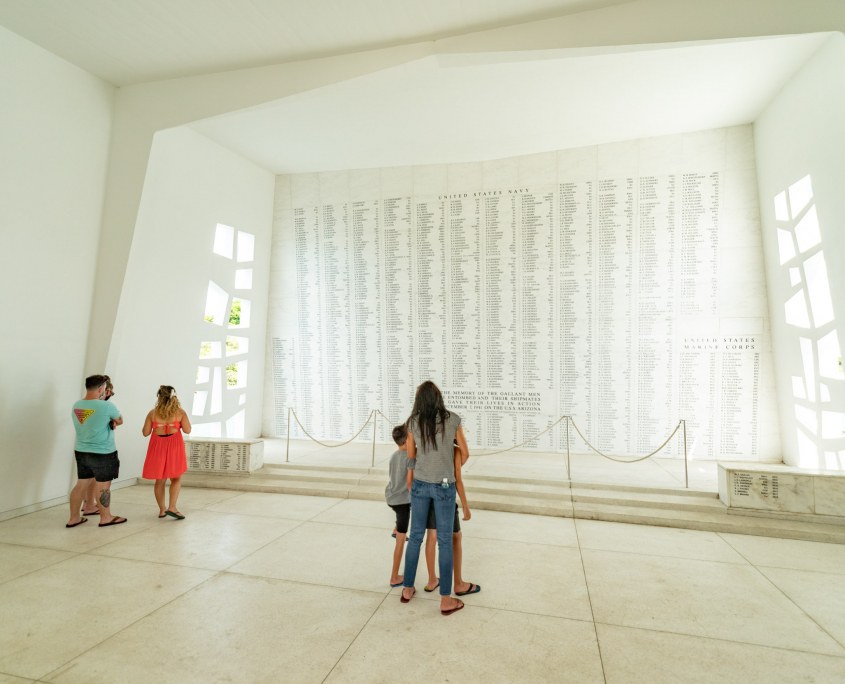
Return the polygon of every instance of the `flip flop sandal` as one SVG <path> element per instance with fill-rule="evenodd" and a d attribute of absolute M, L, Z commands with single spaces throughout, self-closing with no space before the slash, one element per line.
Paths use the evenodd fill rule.
<path fill-rule="evenodd" d="M 465 604 L 459 600 L 457 606 L 453 608 L 445 610 L 441 610 L 441 614 L 446 616 L 458 611 L 462 609 Z"/>
<path fill-rule="evenodd" d="M 118 516 L 114 518 L 109 522 L 105 523 L 99 523 L 98 527 L 102 527 L 116 525 L 126 523 L 127 519 L 123 517 Z"/>

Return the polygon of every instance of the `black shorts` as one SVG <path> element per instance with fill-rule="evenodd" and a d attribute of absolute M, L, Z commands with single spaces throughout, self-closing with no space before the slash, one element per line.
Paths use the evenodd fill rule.
<path fill-rule="evenodd" d="M 407 504 L 389 505 L 391 509 L 393 509 L 396 515 L 396 522 L 395 524 L 397 533 L 402 534 L 407 534 L 409 525 L 411 504 Z"/>
<path fill-rule="evenodd" d="M 77 475 L 79 479 L 89 479 L 93 478 L 98 482 L 110 482 L 118 477 L 120 464 L 117 451 L 107 454 L 103 454 L 75 451 L 75 455 L 77 466 Z"/>
<path fill-rule="evenodd" d="M 427 529 L 436 529 L 436 520 L 434 507 L 432 504 L 429 509 L 427 524 Z M 457 533 L 461 531 L 460 522 L 460 517 L 458 512 L 459 508 L 457 502 L 455 505 L 455 515 L 454 520 L 453 533 Z"/>

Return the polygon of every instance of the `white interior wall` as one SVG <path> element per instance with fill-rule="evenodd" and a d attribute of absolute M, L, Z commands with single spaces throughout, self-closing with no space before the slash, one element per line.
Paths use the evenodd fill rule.
<path fill-rule="evenodd" d="M 107 357 L 130 247 L 133 237 L 153 137 L 158 131 L 183 125 L 204 118 L 268 102 L 415 59 L 429 52 L 430 47 L 414 45 L 323 59 L 319 59 L 143 84 L 118 89 L 115 101 L 114 132 L 110 149 L 106 192 L 102 223 L 108 226 L 101 239 L 101 258 L 97 265 L 97 280 L 86 361 L 93 366 L 102 365 Z"/>
<path fill-rule="evenodd" d="M 840 346 L 845 342 L 845 197 L 841 184 L 845 175 L 845 131 L 842 126 L 845 115 L 845 83 L 841 77 L 845 66 L 845 35 L 833 34 L 828 41 L 782 91 L 755 123 L 755 133 L 763 242 L 769 292 L 775 365 L 778 369 L 778 395 L 785 463 L 810 467 L 824 466 L 845 469 L 845 420 L 823 414 L 845 412 L 845 375 L 840 371 L 837 378 L 818 378 L 819 364 L 831 363 L 830 359 L 814 358 L 813 371 L 815 378 L 809 384 L 826 384 L 830 401 L 823 401 L 819 392 L 815 401 L 794 396 L 792 377 L 807 380 L 799 337 L 809 339 L 815 344 L 820 336 L 836 330 Z M 803 287 L 804 283 L 791 284 L 788 267 L 801 268 L 802 254 L 784 265 L 780 263 L 777 229 L 790 224 L 776 221 L 773 198 L 807 175 L 812 179 L 813 200 L 817 211 L 823 255 L 826 263 L 834 320 L 820 328 L 799 328 L 786 322 L 784 304 Z M 815 437 L 811 425 L 800 426 L 796 416 L 796 407 L 807 409 L 818 418 Z M 839 426 L 839 435 L 825 438 L 820 434 L 825 420 Z M 798 429 L 811 439 L 802 448 L 799 444 Z"/>
<path fill-rule="evenodd" d="M 0 295 L 6 330 L 0 339 L 0 470 L 0 514 L 65 496 L 75 475 L 70 404 L 84 393 L 84 375 L 103 370 L 84 367 L 95 273 L 114 88 L 0 27 L 0 81 L 3 85 L 0 113 L 0 215 L 3 247 L 0 251 Z"/>
<path fill-rule="evenodd" d="M 233 294 L 235 262 L 212 254 L 216 225 L 222 223 L 255 235 L 255 261 L 236 266 L 254 269 L 253 296 L 246 292 L 240 294 L 252 300 L 250 340 L 245 434 L 256 438 L 260 433 L 270 242 L 272 226 L 274 175 L 185 127 L 159 132 L 154 138 L 107 365 L 117 388 L 115 400 L 127 422 L 118 437 L 123 476 L 140 476 L 147 443 L 140 432 L 146 414 L 152 407 L 160 384 L 174 385 L 186 410 L 190 413 L 201 342 L 226 335 L 222 328 L 203 321 L 209 278 Z"/>

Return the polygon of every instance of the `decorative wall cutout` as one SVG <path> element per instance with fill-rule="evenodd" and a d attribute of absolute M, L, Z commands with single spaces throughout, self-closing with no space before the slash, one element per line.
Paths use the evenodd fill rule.
<path fill-rule="evenodd" d="M 224 260 L 224 270 L 228 275 L 224 285 L 209 279 L 204 315 L 207 327 L 199 346 L 199 360 L 206 362 L 197 366 L 192 412 L 195 436 L 244 438 L 246 414 L 251 301 L 231 292 L 236 290 L 249 291 L 253 285 L 253 268 L 236 268 L 235 265 L 254 261 L 255 238 L 252 234 L 221 223 L 215 226 L 212 253 Z M 238 331 L 237 335 L 227 334 L 234 329 Z M 214 269 L 219 276 L 221 269 Z"/>
<path fill-rule="evenodd" d="M 836 329 L 833 302 L 823 248 L 822 234 L 814 199 L 811 176 L 807 175 L 773 198 L 776 221 L 790 225 L 776 227 L 780 262 L 789 280 L 792 293 L 783 304 L 786 324 L 802 330 L 798 337 L 803 376 L 791 376 L 796 422 L 799 465 L 804 467 L 845 469 L 845 412 L 822 410 L 823 404 L 830 404 L 832 391 L 841 395 L 845 381 L 841 364 L 841 349 Z"/>

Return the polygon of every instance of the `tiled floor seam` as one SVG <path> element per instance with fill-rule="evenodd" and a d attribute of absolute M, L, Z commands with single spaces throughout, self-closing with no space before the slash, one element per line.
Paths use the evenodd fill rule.
<path fill-rule="evenodd" d="M 843 655 L 840 657 L 845 657 L 845 643 L 834 635 L 805 610 L 770 578 L 759 568 L 764 567 L 771 567 L 773 566 L 759 565 L 748 561 L 749 563 L 759 575 L 788 601 L 793 605 L 835 643 L 839 645 L 843 650 Z M 746 556 L 733 546 L 730 546 L 747 561 Z M 795 570 L 795 568 L 779 568 L 775 567 L 774 569 L 778 569 Z M 727 539 L 723 541 L 729 543 Z M 823 573 L 830 574 L 837 575 L 833 573 Z"/>
<path fill-rule="evenodd" d="M 325 676 L 321 681 L 322 684 L 329 678 L 337 666 L 343 659 L 349 650 L 354 644 L 372 620 L 375 615 L 392 595 L 391 593 L 388 593 L 380 603 L 376 606 L 371 614 L 360 628 L 353 638 L 349 642 Z"/>
<path fill-rule="evenodd" d="M 498 537 L 478 536 L 464 532 L 464 539 L 483 541 L 503 542 L 553 548 L 561 548 L 578 549 L 577 543 L 558 544 L 540 541 L 525 541 Z M 298 522 L 310 522 L 325 525 L 329 525 L 365 529 L 378 530 L 387 529 L 388 526 L 380 525 L 351 523 L 335 521 L 331 521 L 317 520 L 312 518 L 304 521 L 300 520 Z M 330 508 L 316 515 L 316 517 L 331 509 Z M 591 550 L 605 550 L 603 549 L 588 549 Z M 540 516 L 543 517 L 553 517 L 551 516 Z M 289 517 L 285 520 L 292 520 Z"/>
<path fill-rule="evenodd" d="M 828 575 L 845 579 L 845 567 L 842 572 L 834 572 L 830 570 L 821 570 L 810 568 L 797 568 L 793 566 L 779 565 L 771 565 L 763 563 L 751 564 L 758 568 L 765 568 L 775 570 L 797 571 L 809 573 Z M 821 544 L 825 542 L 817 542 Z"/>
<path fill-rule="evenodd" d="M 728 565 L 754 565 L 742 556 L 744 562 L 706 558 L 692 558 L 688 556 L 676 556 L 626 550 L 602 548 L 582 547 L 581 550 L 589 552 L 598 552 L 615 553 L 636 556 L 642 556 L 672 560 L 689 561 L 707 563 L 716 563 Z"/>
<path fill-rule="evenodd" d="M 255 554 L 281 539 L 293 531 L 298 529 L 310 520 L 303 520 L 299 519 L 294 521 L 299 524 L 283 532 L 276 537 L 268 541 L 244 556 L 234 561 L 230 564 L 219 570 L 218 572 L 229 572 L 232 567 L 246 560 Z M 237 574 L 243 576 L 243 573 L 235 573 L 231 572 L 228 574 Z M 293 519 L 285 519 L 289 521 Z"/>
<path fill-rule="evenodd" d="M 820 625 L 816 619 L 800 606 L 764 573 L 760 568 L 774 567 L 775 569 L 786 570 L 793 570 L 796 568 L 778 568 L 777 566 L 761 565 L 752 562 L 738 549 L 732 544 L 729 539 L 725 539 L 720 533 L 719 538 L 729 546 L 744 559 L 770 584 L 788 601 L 804 614 L 812 623 L 833 640 L 834 643 L 839 644 L 845 651 L 845 643 L 843 643 L 821 625 Z M 835 573 L 824 573 L 829 575 Z M 807 572 L 814 572 L 811 570 L 806 571 Z M 817 570 L 815 572 L 821 572 Z"/>
<path fill-rule="evenodd" d="M 608 681 L 603 658 L 601 641 L 598 633 L 597 624 L 593 607 L 592 597 L 590 591 L 590 586 L 584 562 L 583 555 L 578 528 L 577 520 L 573 517 L 573 523 L 574 531 L 578 545 L 578 553 L 584 579 L 586 592 L 592 620 L 593 631 L 595 636 L 602 676 L 605 683 Z"/>
<path fill-rule="evenodd" d="M 840 654 L 834 654 L 817 651 L 805 650 L 779 645 L 764 644 L 762 643 L 721 638 L 707 635 L 678 631 L 656 629 L 617 623 L 607 622 L 596 622 L 597 625 L 655 633 L 674 635 L 722 643 L 735 644 L 770 649 L 776 651 L 784 651 L 806 655 L 819 656 L 840 659 L 845 665 L 845 650 Z"/>
<path fill-rule="evenodd" d="M 258 574 L 246 573 L 225 569 L 216 574 L 225 574 L 233 577 L 240 578 L 267 580 L 275 582 L 286 583 L 319 588 L 325 588 L 356 593 L 361 593 L 391 596 L 391 590 L 388 586 L 385 590 L 380 590 L 360 588 L 323 583 L 311 582 L 299 579 L 283 578 L 276 577 Z"/>
<path fill-rule="evenodd" d="M 76 552 L 61 550 L 58 551 L 71 554 L 68 557 L 45 564 L 28 571 L 4 580 L 0 580 L 0 586 L 5 584 L 31 575 L 53 566 L 67 561 L 79 556 L 87 554 L 89 552 Z M 51 551 L 57 551 L 57 549 L 44 547 L 36 547 L 19 544 L 7 544 L 28 549 L 36 548 Z"/>
<path fill-rule="evenodd" d="M 214 574 L 162 604 L 158 606 L 153 610 L 148 613 L 125 625 L 105 638 L 89 647 L 71 658 L 60 666 L 49 672 L 37 678 L 37 682 L 52 682 L 54 677 L 59 675 L 75 661 L 144 620 L 148 618 L 164 608 L 194 591 L 200 587 L 213 580 L 221 573 L 216 571 Z"/>
<path fill-rule="evenodd" d="M 191 565 L 180 562 L 172 562 L 157 560 L 150 560 L 146 558 L 136 558 L 103 554 L 97 553 L 92 550 L 77 555 L 90 556 L 94 556 L 98 558 L 136 563 L 141 563 L 158 566 L 196 570 L 200 570 L 215 573 L 219 573 L 225 571 L 218 568 L 209 567 L 205 567 L 197 565 Z"/>

